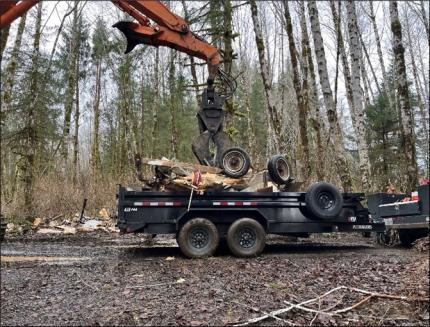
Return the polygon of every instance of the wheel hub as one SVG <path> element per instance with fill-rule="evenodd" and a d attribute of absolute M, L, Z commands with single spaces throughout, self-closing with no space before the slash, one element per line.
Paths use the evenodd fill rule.
<path fill-rule="evenodd" d="M 334 199 L 330 194 L 326 193 L 320 193 L 318 197 L 318 203 L 320 207 L 326 210 L 331 208 L 334 204 Z"/>
<path fill-rule="evenodd" d="M 227 169 L 232 172 L 237 172 L 241 170 L 245 164 L 245 159 L 241 153 L 237 151 L 232 151 L 225 155 L 225 156 L 223 160 L 223 165 L 224 169 Z"/>
<path fill-rule="evenodd" d="M 254 231 L 252 229 L 248 228 L 243 228 L 237 232 L 236 237 L 240 245 L 241 246 L 245 248 L 249 248 L 255 245 L 256 239 L 256 235 Z"/>
<path fill-rule="evenodd" d="M 189 235 L 189 241 L 191 245 L 195 248 L 200 249 L 204 248 L 209 242 L 209 235 L 207 231 L 201 228 L 194 228 Z"/>

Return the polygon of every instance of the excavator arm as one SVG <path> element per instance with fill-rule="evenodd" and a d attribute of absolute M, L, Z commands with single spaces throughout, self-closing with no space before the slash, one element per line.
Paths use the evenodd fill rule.
<path fill-rule="evenodd" d="M 250 164 L 249 157 L 242 149 L 235 147 L 228 134 L 223 131 L 223 125 L 225 113 L 222 107 L 224 99 L 228 96 L 222 96 L 215 92 L 213 85 L 216 75 L 231 90 L 230 96 L 235 88 L 235 83 L 219 68 L 220 56 L 217 48 L 208 43 L 190 31 L 189 27 L 185 20 L 173 13 L 160 1 L 150 0 L 111 0 L 112 3 L 134 18 L 137 22 L 122 21 L 113 25 L 125 35 L 127 42 L 126 53 L 132 51 L 136 45 L 141 44 L 156 46 L 166 46 L 199 58 L 206 60 L 209 69 L 208 86 L 203 92 L 202 97 L 201 107 L 197 115 L 200 130 L 200 134 L 192 144 L 192 151 L 202 165 L 223 167 L 225 174 L 234 177 L 240 177 L 246 174 Z M 0 29 L 6 27 L 41 0 L 0 0 Z M 214 142 L 216 149 L 215 156 L 210 151 L 210 142 Z"/>
<path fill-rule="evenodd" d="M 218 49 L 195 35 L 191 32 L 186 21 L 179 16 L 171 12 L 164 4 L 159 1 L 129 0 L 111 0 L 113 4 L 136 19 L 137 23 L 133 22 L 119 22 L 114 25 L 124 34 L 127 40 L 127 44 L 126 53 L 132 50 L 136 45 L 141 44 L 156 46 L 166 46 L 199 58 L 207 61 L 209 72 L 209 79 L 213 80 L 217 73 L 220 60 Z M 0 29 L 2 29 L 10 24 L 40 1 L 41 0 L 23 0 L 19 1 L 7 0 L 0 0 Z M 156 24 L 151 24 L 151 19 Z"/>

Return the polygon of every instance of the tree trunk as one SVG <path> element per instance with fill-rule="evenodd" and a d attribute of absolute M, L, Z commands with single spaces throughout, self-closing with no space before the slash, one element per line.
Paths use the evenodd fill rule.
<path fill-rule="evenodd" d="M 314 130 L 316 139 L 315 146 L 316 147 L 315 152 L 317 156 L 314 162 L 317 178 L 320 181 L 324 179 L 324 166 L 325 168 L 322 140 L 322 125 L 323 127 L 320 111 L 320 105 L 318 97 L 318 92 L 316 82 L 316 78 L 313 60 L 309 40 L 307 23 L 306 22 L 305 9 L 304 2 L 300 0 L 299 5 L 300 18 L 302 45 L 302 64 L 303 78 L 306 82 L 307 87 L 303 87 L 302 90 L 307 93 L 303 96 L 307 98 L 308 108 L 309 109 L 313 107 L 315 116 L 311 125 Z M 309 74 L 309 84 L 307 80 Z M 305 81 L 302 82 L 305 86 Z"/>
<path fill-rule="evenodd" d="M 80 113 L 79 90 L 79 58 L 77 59 L 76 68 L 76 75 L 77 77 L 75 81 L 76 82 L 75 91 L 76 95 L 75 96 L 75 105 L 74 126 L 73 149 L 73 182 L 76 186 L 77 179 L 78 169 L 79 137 L 79 121 Z"/>
<path fill-rule="evenodd" d="M 420 6 L 423 23 L 425 27 L 426 35 L 427 33 L 428 46 L 430 49 L 430 36 L 429 27 L 428 14 L 426 13 L 423 0 L 420 0 Z"/>
<path fill-rule="evenodd" d="M 12 97 L 15 80 L 15 74 L 20 50 L 22 41 L 22 38 L 26 22 L 26 13 L 21 18 L 18 27 L 16 36 L 10 58 L 8 63 L 2 76 L 2 81 L 4 81 L 2 88 L 2 94 L 3 98 L 2 105 L 2 116 L 1 120 L 4 121 L 6 115 L 10 112 L 11 108 Z"/>
<path fill-rule="evenodd" d="M 244 88 L 245 108 L 246 112 L 246 116 L 247 144 L 249 153 L 252 159 L 257 157 L 256 149 L 257 145 L 255 131 L 256 130 L 254 121 L 251 110 L 250 94 L 249 91 L 251 87 L 249 82 L 249 78 L 242 74 L 242 84 Z"/>
<path fill-rule="evenodd" d="M 362 37 L 361 33 L 358 33 L 360 39 L 360 43 L 366 58 L 368 64 L 372 74 L 372 76 L 374 80 L 379 94 L 383 93 L 382 92 L 382 90 L 380 86 L 374 69 L 368 52 L 363 40 Z M 370 89 L 370 85 L 369 83 L 369 87 Z"/>
<path fill-rule="evenodd" d="M 381 68 L 384 81 L 384 85 L 386 89 L 387 86 L 386 83 L 388 82 L 388 78 L 385 67 L 380 38 L 376 22 L 376 17 L 374 12 L 373 1 L 369 1 L 370 11 L 370 16 L 369 16 L 371 20 L 374 34 L 376 42 L 379 61 Z"/>
<path fill-rule="evenodd" d="M 288 37 L 290 56 L 293 74 L 293 85 L 295 90 L 298 108 L 300 145 L 301 158 L 303 162 L 300 166 L 303 180 L 306 180 L 310 177 L 311 169 L 309 158 L 309 145 L 307 133 L 308 98 L 307 95 L 307 64 L 304 68 L 302 73 L 303 79 L 303 85 L 302 85 L 299 71 L 297 51 L 294 39 L 292 22 L 289 10 L 288 2 L 284 2 L 284 13 L 286 25 L 286 29 Z M 306 63 L 306 56 L 305 61 Z"/>
<path fill-rule="evenodd" d="M 92 134 L 91 155 L 91 170 L 92 176 L 97 176 L 100 168 L 99 132 L 100 118 L 100 110 L 101 88 L 101 68 L 102 60 L 98 59 L 96 66 L 96 70 L 95 93 L 93 107 L 94 118 L 94 122 Z"/>
<path fill-rule="evenodd" d="M 33 193 L 35 166 L 35 160 L 37 144 L 37 136 L 36 113 L 37 107 L 30 100 L 25 121 L 25 133 L 23 159 L 21 170 L 24 181 L 24 205 L 26 218 L 30 220 L 34 217 L 33 199 Z M 39 87 L 38 73 L 40 57 L 41 22 L 42 20 L 42 3 L 37 4 L 37 13 L 34 31 L 33 42 L 33 49 L 31 57 L 31 69 L 30 74 L 29 97 L 31 98 L 36 96 L 39 90 L 38 85 Z"/>
<path fill-rule="evenodd" d="M 391 29 L 393 36 L 393 40 L 394 63 L 397 81 L 397 91 L 400 103 L 400 108 L 402 116 L 402 126 L 404 137 L 404 150 L 407 162 L 405 163 L 407 176 L 405 175 L 407 191 L 411 191 L 415 190 L 418 183 L 418 170 L 417 166 L 415 145 L 412 112 L 410 101 L 404 54 L 404 50 L 402 38 L 402 29 L 398 14 L 397 1 L 391 1 L 389 4 L 390 9 Z"/>
<path fill-rule="evenodd" d="M 223 62 L 224 70 L 229 77 L 232 73 L 233 51 L 232 42 L 233 42 L 232 19 L 232 8 L 230 0 L 222 0 L 223 10 L 223 36 L 222 34 L 224 48 L 223 51 Z M 234 128 L 234 114 L 233 98 L 230 98 L 225 101 L 226 116 L 225 119 L 225 124 L 227 133 L 233 138 L 238 131 Z"/>
<path fill-rule="evenodd" d="M 335 7 L 335 2 L 332 0 L 330 3 L 331 10 L 335 28 L 337 37 L 337 43 L 339 50 L 342 66 L 344 78 L 346 93 L 347 101 L 350 109 L 353 126 L 355 126 L 355 108 L 353 100 L 352 83 L 352 79 L 348 61 L 345 49 L 342 31 L 341 28 L 340 11 L 341 5 L 341 1 L 338 1 L 339 15 Z"/>
<path fill-rule="evenodd" d="M 273 144 L 274 150 L 278 153 L 282 153 L 284 149 L 282 120 L 275 105 L 274 97 L 272 93 L 271 77 L 270 77 L 268 64 L 265 55 L 265 47 L 263 39 L 262 31 L 258 16 L 258 12 L 256 2 L 255 0 L 250 0 L 251 12 L 255 35 L 259 59 L 261 74 L 263 82 L 267 106 L 267 113 L 269 117 L 269 123 L 274 135 Z"/>
<path fill-rule="evenodd" d="M 197 76 L 195 61 L 193 56 L 189 55 L 190 63 L 190 67 L 192 79 L 194 86 L 196 94 L 195 94 L 198 106 L 200 103 L 200 95 L 199 84 Z M 182 0 L 182 3 L 184 11 L 184 18 L 187 23 L 190 19 L 188 9 L 185 0 Z"/>
<path fill-rule="evenodd" d="M 3 53 L 5 49 L 9 35 L 10 25 L 7 26 L 1 30 L 0 31 L 0 64 L 2 61 L 3 57 Z"/>
<path fill-rule="evenodd" d="M 72 39 L 70 47 L 70 59 L 68 67 L 66 74 L 67 78 L 67 84 L 65 94 L 64 117 L 63 132 L 62 137 L 61 154 L 64 162 L 65 168 L 67 167 L 68 151 L 70 132 L 71 116 L 73 108 L 73 104 L 75 92 L 76 82 L 76 66 L 79 48 L 78 43 L 79 36 L 79 32 L 80 27 L 78 23 L 78 1 L 75 1 L 74 10 L 73 16 Z"/>
<path fill-rule="evenodd" d="M 152 133 L 152 140 L 151 157 L 153 158 L 158 155 L 158 150 L 157 152 L 159 142 L 158 138 L 159 130 L 158 132 L 159 127 L 158 120 L 158 113 L 160 102 L 160 96 L 159 73 L 159 48 L 157 47 L 156 51 L 154 71 L 154 81 L 155 93 L 155 97 L 153 105 L 153 109 L 152 126 L 153 126 Z"/>
<path fill-rule="evenodd" d="M 424 137 L 425 143 L 428 149 L 429 140 L 428 115 L 427 117 L 428 107 L 426 112 L 425 104 L 426 105 L 422 98 L 425 97 L 420 80 L 418 75 L 418 71 L 415 59 L 414 46 L 412 43 L 412 37 L 411 39 L 409 17 L 407 13 L 405 18 L 406 22 L 406 32 L 408 43 L 408 47 L 410 55 L 412 67 L 413 77 L 414 75 L 414 81 L 417 97 L 418 107 L 420 111 L 420 117 L 419 121 L 422 122 L 422 128 L 424 132 Z M 428 150 L 426 154 L 427 168 L 429 164 Z"/>
<path fill-rule="evenodd" d="M 355 109 L 355 130 L 357 138 L 359 160 L 359 164 L 361 176 L 362 187 L 364 190 L 368 190 L 370 183 L 370 166 L 368 150 L 368 146 L 366 140 L 366 132 L 365 117 L 363 103 L 363 95 L 360 83 L 360 74 L 354 74 L 351 81 L 352 85 L 353 101 Z M 352 71 L 359 72 L 361 68 L 360 66 L 362 57 L 358 33 L 358 29 L 355 5 L 353 1 L 347 1 L 346 4 L 348 23 L 349 45 L 350 49 L 351 65 Z"/>
<path fill-rule="evenodd" d="M 314 42 L 315 54 L 317 59 L 318 69 L 325 107 L 326 107 L 330 129 L 330 133 L 333 137 L 333 140 L 335 152 L 335 156 L 338 167 L 338 171 L 343 187 L 345 191 L 350 191 L 352 187 L 352 181 L 350 177 L 346 160 L 344 154 L 343 140 L 340 128 L 335 105 L 333 100 L 333 96 L 330 85 L 329 80 L 326 60 L 323 39 L 322 37 L 318 14 L 318 10 L 315 1 L 309 1 L 308 4 L 309 15 L 311 23 L 311 28 Z"/>
<path fill-rule="evenodd" d="M 177 90 L 175 86 L 176 85 L 175 80 L 175 62 L 174 62 L 176 55 L 175 50 L 171 49 L 170 52 L 169 75 L 168 80 L 169 78 L 170 104 L 170 119 L 171 129 L 170 133 L 171 139 L 171 152 L 174 158 L 177 159 L 179 158 L 179 151 L 178 146 L 179 138 L 176 125 L 176 115 L 177 107 L 176 94 Z"/>

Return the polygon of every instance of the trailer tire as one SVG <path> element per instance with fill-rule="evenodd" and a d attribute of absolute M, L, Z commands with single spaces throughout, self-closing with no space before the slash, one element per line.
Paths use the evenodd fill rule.
<path fill-rule="evenodd" d="M 190 258 L 200 258 L 212 256 L 218 247 L 219 241 L 219 234 L 217 228 L 212 222 L 205 218 L 193 218 L 184 224 L 177 235 L 177 242 L 184 255 Z"/>
<path fill-rule="evenodd" d="M 271 157 L 269 161 L 267 166 L 269 175 L 272 181 L 276 183 L 277 184 L 282 185 L 287 184 L 290 180 L 290 167 L 287 161 L 284 156 L 280 155 L 276 155 L 272 157 Z"/>
<path fill-rule="evenodd" d="M 246 151 L 238 147 L 234 147 L 227 150 L 222 154 L 221 159 L 221 164 L 224 174 L 229 177 L 234 178 L 239 178 L 245 175 L 248 171 L 250 167 L 251 161 L 249 156 Z"/>
<path fill-rule="evenodd" d="M 227 243 L 230 250 L 235 256 L 240 257 L 254 257 L 259 255 L 263 251 L 265 244 L 266 233 L 263 227 L 260 223 L 253 219 L 249 218 L 241 218 L 233 223 L 229 228 L 227 234 Z"/>
<path fill-rule="evenodd" d="M 324 182 L 319 182 L 310 186 L 307 191 L 305 195 L 305 200 L 306 206 L 310 213 L 318 218 L 323 219 L 332 219 L 337 217 L 341 211 L 343 207 L 343 198 L 341 194 L 336 187 L 331 184 Z"/>

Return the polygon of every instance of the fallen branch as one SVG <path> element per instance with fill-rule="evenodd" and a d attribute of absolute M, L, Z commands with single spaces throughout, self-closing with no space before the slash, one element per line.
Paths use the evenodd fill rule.
<path fill-rule="evenodd" d="M 371 298 L 375 297 L 384 298 L 407 301 L 429 302 L 429 298 L 412 298 L 405 296 L 386 294 L 368 291 L 352 287 L 340 286 L 326 292 L 322 295 L 300 303 L 298 304 L 294 304 L 287 301 L 283 301 L 290 306 L 289 307 L 273 311 L 266 314 L 262 316 L 251 319 L 241 324 L 237 324 L 233 326 L 243 326 L 255 323 L 266 319 L 272 317 L 291 311 L 293 309 L 299 309 L 306 312 L 315 313 L 316 315 L 321 314 L 331 316 L 338 315 L 345 312 L 352 310 L 368 302 Z M 341 289 L 353 291 L 364 294 L 367 294 L 368 296 L 351 306 L 341 309 L 336 310 L 328 313 L 327 309 L 323 310 L 317 310 L 305 307 L 304 305 L 312 303 L 319 301 L 323 298 L 332 293 Z"/>
<path fill-rule="evenodd" d="M 246 322 L 239 324 L 233 325 L 236 326 L 243 326 L 251 324 L 255 324 L 255 323 L 266 319 L 273 316 L 273 315 L 277 316 L 277 315 L 285 313 L 294 309 L 294 306 L 292 306 L 285 308 L 276 310 L 262 316 L 251 319 Z M 297 306 L 300 306 L 318 301 L 321 299 L 338 290 L 344 288 L 344 286 L 340 286 L 331 290 L 330 290 L 322 295 L 312 299 L 297 304 Z"/>
<path fill-rule="evenodd" d="M 327 312 L 322 311 L 309 308 L 302 306 L 302 304 L 294 304 L 288 301 L 284 301 L 284 303 L 288 304 L 293 309 L 295 308 L 300 309 L 307 312 L 312 313 L 321 314 L 331 316 L 336 315 L 335 313 Z"/>
<path fill-rule="evenodd" d="M 405 296 L 401 296 L 397 295 L 387 294 L 372 292 L 356 288 L 342 286 L 346 289 L 354 290 L 354 291 L 365 294 L 371 295 L 374 297 L 386 298 L 393 299 L 408 301 L 414 302 L 412 301 L 423 302 L 429 302 L 429 298 L 413 298 Z"/>
<path fill-rule="evenodd" d="M 268 315 L 276 320 L 278 320 L 283 322 L 291 326 L 294 325 L 294 324 L 289 321 L 285 320 L 270 313 L 264 311 L 260 311 L 262 312 L 267 315 Z M 254 310 L 254 308 L 246 304 L 238 302 L 239 301 L 231 301 L 234 303 L 238 305 L 243 306 L 250 309 Z"/>
<path fill-rule="evenodd" d="M 374 297 L 373 295 L 370 295 L 368 296 L 362 300 L 349 307 L 348 307 L 341 309 L 333 311 L 335 313 L 343 313 L 349 311 L 358 307 L 365 303 L 367 303 L 370 299 Z"/>

